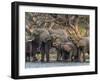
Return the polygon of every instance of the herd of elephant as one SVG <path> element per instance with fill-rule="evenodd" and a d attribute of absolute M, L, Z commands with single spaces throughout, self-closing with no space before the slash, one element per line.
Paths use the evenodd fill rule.
<path fill-rule="evenodd" d="M 36 54 L 40 53 L 41 55 L 40 63 L 41 62 L 50 62 L 50 50 L 51 48 L 55 48 L 56 50 L 57 55 L 56 56 L 56 61 L 64 61 L 73 62 L 73 61 L 77 62 L 75 61 L 80 62 L 85 62 L 87 60 L 86 53 L 88 56 L 88 60 L 89 58 L 89 37 L 82 37 L 82 38 L 79 42 L 77 47 L 73 42 L 74 41 L 71 41 L 69 36 L 63 32 L 64 31 L 60 29 L 56 30 L 48 30 L 41 28 L 37 29 L 38 28 L 34 29 L 34 30 L 31 36 L 31 40 L 27 40 L 25 43 L 25 47 L 26 53 L 25 51 L 26 55 L 25 53 L 26 58 L 29 58 L 28 60 L 26 59 L 26 61 L 30 61 L 34 62 L 38 61 L 38 57 L 37 59 Z"/>

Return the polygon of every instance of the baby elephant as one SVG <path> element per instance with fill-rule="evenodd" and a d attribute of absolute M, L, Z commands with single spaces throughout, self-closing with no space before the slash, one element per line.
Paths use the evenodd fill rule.
<path fill-rule="evenodd" d="M 74 61 L 74 56 L 76 55 L 77 51 L 76 47 L 75 46 L 72 42 L 68 41 L 70 42 L 66 42 L 61 45 L 61 47 L 63 54 L 62 53 L 63 57 L 62 55 L 63 59 L 63 60 L 70 61 L 68 62 Z"/>
<path fill-rule="evenodd" d="M 61 41 L 58 37 L 55 41 L 55 43 L 53 43 L 53 45 L 57 50 L 57 61 L 61 61 L 59 60 L 66 61 L 64 60 L 69 61 L 73 61 L 74 60 L 74 56 L 76 53 L 76 48 L 74 44 L 72 42 L 68 41 L 65 42 Z"/>

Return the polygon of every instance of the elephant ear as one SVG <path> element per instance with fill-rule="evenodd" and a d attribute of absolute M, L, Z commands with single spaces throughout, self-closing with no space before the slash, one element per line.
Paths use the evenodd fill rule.
<path fill-rule="evenodd" d="M 34 30 L 31 35 L 31 38 L 34 39 L 39 36 L 40 33 L 37 28 L 35 29 Z"/>

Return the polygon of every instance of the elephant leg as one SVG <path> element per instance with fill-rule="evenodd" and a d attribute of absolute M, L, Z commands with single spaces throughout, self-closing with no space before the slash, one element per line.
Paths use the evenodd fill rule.
<path fill-rule="evenodd" d="M 81 61 L 80 60 L 80 56 L 79 58 L 80 54 L 80 49 L 78 48 L 76 48 L 77 51 L 74 57 L 74 61 L 77 62 Z"/>
<path fill-rule="evenodd" d="M 44 62 L 45 52 L 44 50 L 41 50 L 41 62 Z"/>
<path fill-rule="evenodd" d="M 49 58 L 49 52 L 50 51 L 46 50 L 46 60 L 48 63 L 50 59 Z"/>
<path fill-rule="evenodd" d="M 29 53 L 25 53 L 25 61 L 28 62 L 31 60 L 29 59 L 30 57 Z"/>
<path fill-rule="evenodd" d="M 41 58 L 41 62 L 44 62 L 45 56 L 45 45 L 42 41 L 40 44 L 40 48 Z"/>
<path fill-rule="evenodd" d="M 33 61 L 32 60 L 32 46 L 30 42 L 29 47 L 29 53 L 28 51 L 29 55 L 29 62 Z"/>
<path fill-rule="evenodd" d="M 75 61 L 75 57 L 76 53 L 75 50 L 76 52 L 75 48 L 73 51 L 72 49 L 71 60 L 73 63 Z"/>
<path fill-rule="evenodd" d="M 57 61 L 58 61 L 62 60 L 59 58 L 61 58 L 61 54 L 58 48 L 57 51 Z"/>
<path fill-rule="evenodd" d="M 33 63 L 35 61 L 37 61 L 36 54 L 36 49 L 32 54 L 33 61 L 32 59 Z"/>
<path fill-rule="evenodd" d="M 80 48 L 78 51 L 78 60 L 79 62 L 83 62 L 83 57 L 82 59 L 83 52 Z"/>
<path fill-rule="evenodd" d="M 72 51 L 70 52 L 69 53 L 68 61 L 71 62 L 72 60 L 72 56 L 73 52 Z"/>
<path fill-rule="evenodd" d="M 57 59 L 55 60 L 59 61 L 59 53 L 57 49 Z"/>
<path fill-rule="evenodd" d="M 68 59 L 68 55 L 69 53 L 63 50 L 62 56 L 62 60 L 65 61 Z"/>
<path fill-rule="evenodd" d="M 73 63 L 75 61 L 75 57 L 76 56 L 72 55 L 71 60 Z"/>
<path fill-rule="evenodd" d="M 86 53 L 84 49 L 83 51 L 83 62 L 87 61 L 86 60 L 85 57 L 85 53 Z"/>
<path fill-rule="evenodd" d="M 31 52 L 30 52 L 29 56 L 29 60 L 31 63 L 33 59 L 32 56 L 33 58 L 33 53 Z"/>
<path fill-rule="evenodd" d="M 45 44 L 45 51 L 46 57 L 46 61 L 49 62 L 49 45 L 47 44 Z"/>
<path fill-rule="evenodd" d="M 80 62 L 84 62 L 84 53 L 85 52 L 81 51 L 80 56 Z"/>

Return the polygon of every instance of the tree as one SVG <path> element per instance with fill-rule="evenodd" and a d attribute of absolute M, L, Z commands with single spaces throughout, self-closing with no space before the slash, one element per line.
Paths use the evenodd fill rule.
<path fill-rule="evenodd" d="M 64 30 L 62 32 L 69 34 L 69 35 L 74 43 L 78 46 L 77 43 L 78 45 L 79 40 L 81 40 L 81 38 L 85 36 L 89 36 L 89 16 L 87 15 L 80 15 L 64 14 L 54 14 L 42 13 L 38 13 L 26 12 L 25 15 L 25 21 L 26 25 L 25 26 L 27 34 L 26 36 L 32 37 L 31 36 L 31 35 L 34 30 L 34 29 L 41 28 L 46 28 L 48 32 L 49 31 L 54 31 L 58 29 Z"/>

